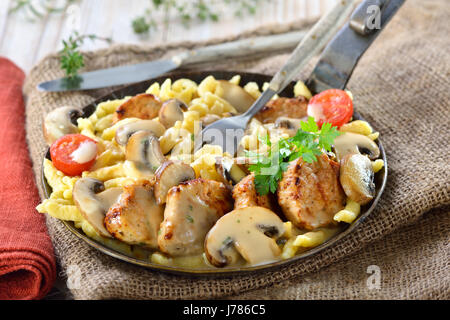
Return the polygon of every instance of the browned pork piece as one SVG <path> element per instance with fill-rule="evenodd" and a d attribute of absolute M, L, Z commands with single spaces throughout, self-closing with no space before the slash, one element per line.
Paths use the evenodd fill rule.
<path fill-rule="evenodd" d="M 317 157 L 317 161 L 310 164 L 304 161 L 300 158 L 291 162 L 288 168 L 283 174 L 282 180 L 279 183 L 277 195 L 278 195 L 278 201 L 285 215 L 295 226 L 311 230 L 319 227 L 323 227 L 333 223 L 333 218 L 336 213 L 344 207 L 345 199 L 345 195 L 339 182 L 339 164 L 332 160 L 331 161 L 325 153 Z"/>
<path fill-rule="evenodd" d="M 278 118 L 283 117 L 291 118 L 295 119 L 299 119 L 303 118 L 307 116 L 307 111 L 308 101 L 304 96 L 300 96 L 296 98 L 280 98 L 269 101 L 255 116 L 255 118 L 263 123 L 274 123 Z"/>
<path fill-rule="evenodd" d="M 264 207 L 270 210 L 275 211 L 273 200 L 267 195 L 262 196 L 258 194 L 256 190 L 254 181 L 256 176 L 252 173 L 252 174 L 247 176 L 234 186 L 232 194 L 234 201 L 235 199 L 234 209 L 249 207 L 257 206 Z"/>
<path fill-rule="evenodd" d="M 127 100 L 121 105 L 117 109 L 114 115 L 113 120 L 113 124 L 123 119 L 128 118 L 151 119 L 157 117 L 160 109 L 163 103 L 155 96 L 151 94 L 141 94 L 131 98 Z"/>
<path fill-rule="evenodd" d="M 178 256 L 198 254 L 203 252 L 203 247 L 206 234 L 211 229 L 218 219 L 226 213 L 232 210 L 232 200 L 230 190 L 222 183 L 210 180 L 200 179 L 190 180 L 170 189 L 167 196 L 166 208 L 164 212 L 164 218 L 158 238 L 158 242 L 160 250 L 173 256 Z"/>
<path fill-rule="evenodd" d="M 106 228 L 115 238 L 129 244 L 142 245 L 149 248 L 157 248 L 157 236 L 160 225 L 163 220 L 163 207 L 158 205 L 154 196 L 152 186 L 148 181 L 134 185 L 124 186 L 123 190 L 118 203 L 111 207 L 107 213 L 104 221 Z"/>

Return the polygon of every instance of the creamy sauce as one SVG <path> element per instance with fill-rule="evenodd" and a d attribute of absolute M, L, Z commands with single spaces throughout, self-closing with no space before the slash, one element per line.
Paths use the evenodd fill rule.
<path fill-rule="evenodd" d="M 323 108 L 321 104 L 310 104 L 308 105 L 307 114 L 308 116 L 312 117 L 317 121 L 325 119 L 325 115 L 323 113 Z"/>
<path fill-rule="evenodd" d="M 80 144 L 78 148 L 70 154 L 71 159 L 76 162 L 80 164 L 83 164 L 91 161 L 96 157 L 97 153 L 97 147 L 95 143 L 91 141 L 85 141 Z"/>
<path fill-rule="evenodd" d="M 71 112 L 79 111 L 71 107 L 61 107 L 49 113 L 46 117 L 44 121 L 44 132 L 48 143 L 52 143 L 65 135 L 78 132 L 78 127 L 72 123 L 70 116 Z"/>
<path fill-rule="evenodd" d="M 167 199 L 167 203 L 164 215 L 165 219 L 161 226 L 161 232 L 159 238 L 159 243 L 165 247 L 165 251 L 169 251 L 174 256 L 198 254 L 203 252 L 203 245 L 206 234 L 217 221 L 219 217 L 215 209 L 210 207 L 202 198 L 186 189 L 183 189 L 178 195 L 177 201 L 172 201 L 170 194 Z M 167 235 L 172 235 L 168 240 Z"/>

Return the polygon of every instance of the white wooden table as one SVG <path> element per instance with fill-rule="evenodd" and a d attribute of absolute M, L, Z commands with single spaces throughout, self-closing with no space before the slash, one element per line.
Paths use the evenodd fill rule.
<path fill-rule="evenodd" d="M 158 19 L 159 28 L 147 37 L 141 37 L 134 34 L 130 23 L 135 17 L 140 16 L 149 5 L 150 0 L 80 0 L 62 13 L 46 15 L 34 22 L 27 20 L 26 15 L 22 13 L 9 14 L 9 10 L 13 5 L 13 0 L 0 0 L 0 56 L 5 56 L 11 59 L 27 72 L 41 59 L 48 54 L 61 49 L 61 40 L 67 38 L 75 28 L 79 30 L 80 34 L 95 34 L 99 36 L 112 38 L 115 43 L 149 43 L 174 42 L 182 40 L 206 40 L 212 38 L 234 35 L 266 25 L 280 23 L 288 23 L 301 19 L 317 17 L 334 4 L 337 0 L 270 0 L 262 1 L 262 5 L 257 9 L 255 15 L 244 15 L 244 18 L 237 18 L 233 12 L 225 12 L 224 8 L 210 0 L 219 11 L 224 12 L 218 22 L 193 22 L 188 29 L 175 17 L 171 18 L 167 28 L 163 24 L 163 16 Z M 90 50 L 104 47 L 108 45 L 100 41 L 92 42 L 87 40 L 82 50 Z"/>

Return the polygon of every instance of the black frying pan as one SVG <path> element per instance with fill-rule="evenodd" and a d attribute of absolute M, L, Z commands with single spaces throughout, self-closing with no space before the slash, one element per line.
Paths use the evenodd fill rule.
<path fill-rule="evenodd" d="M 243 273 L 282 267 L 286 265 L 305 258 L 334 245 L 337 242 L 352 232 L 358 227 L 364 227 L 364 220 L 369 216 L 376 206 L 380 198 L 385 186 L 387 178 L 387 160 L 381 141 L 377 141 L 381 154 L 381 156 L 385 163 L 385 167 L 375 175 L 376 193 L 375 199 L 367 205 L 362 207 L 360 216 L 350 225 L 343 225 L 340 232 L 321 245 L 310 250 L 297 255 L 290 259 L 259 266 L 218 269 L 205 269 L 195 270 L 186 268 L 165 266 L 152 263 L 147 259 L 138 259 L 115 250 L 86 236 L 83 231 L 75 227 L 73 222 L 62 221 L 69 231 L 93 247 L 108 255 L 130 263 L 152 269 L 174 273 L 196 275 L 226 275 L 238 273 Z M 261 74 L 240 72 L 236 71 L 204 71 L 200 72 L 180 72 L 167 75 L 154 79 L 131 85 L 113 92 L 82 108 L 84 112 L 83 117 L 88 117 L 94 112 L 97 105 L 101 102 L 135 95 L 146 91 L 151 84 L 156 81 L 162 83 L 167 77 L 174 81 L 181 78 L 187 78 L 199 83 L 208 75 L 212 75 L 217 79 L 228 79 L 237 74 L 241 75 L 241 84 L 245 84 L 251 81 L 258 83 L 261 87 L 265 82 L 271 81 L 271 76 Z M 293 88 L 296 82 L 292 82 L 279 96 L 292 97 L 294 96 Z M 51 193 L 51 188 L 48 184 L 42 170 L 42 178 L 46 197 L 49 197 Z M 354 119 L 365 120 L 358 112 L 354 112 Z M 49 151 L 46 156 L 49 160 Z"/>

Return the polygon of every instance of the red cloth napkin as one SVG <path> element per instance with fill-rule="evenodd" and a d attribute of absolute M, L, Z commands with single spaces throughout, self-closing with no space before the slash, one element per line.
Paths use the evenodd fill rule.
<path fill-rule="evenodd" d="M 44 216 L 38 213 L 35 208 L 40 201 L 32 171 L 32 166 L 26 142 L 24 125 L 25 119 L 22 89 L 25 74 L 9 60 L 0 57 L 0 206 L 0 299 L 39 299 L 44 297 L 52 287 L 56 277 L 56 268 L 53 248 L 46 228 Z"/>

